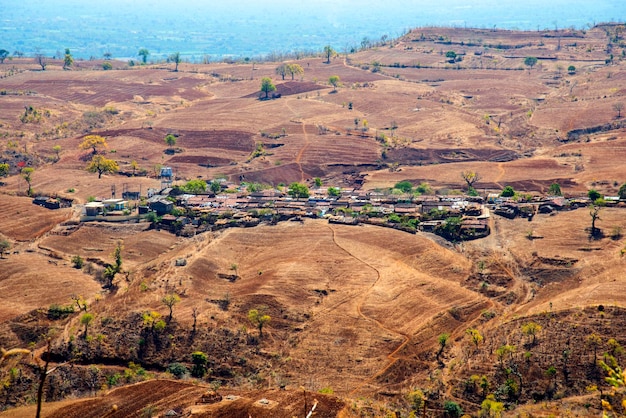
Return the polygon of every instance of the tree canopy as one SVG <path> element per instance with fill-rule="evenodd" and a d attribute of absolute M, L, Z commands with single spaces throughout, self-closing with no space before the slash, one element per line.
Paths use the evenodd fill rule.
<path fill-rule="evenodd" d="M 263 326 L 271 320 L 271 317 L 263 312 L 263 307 L 258 309 L 251 309 L 248 313 L 248 318 L 250 322 L 258 327 L 259 331 L 259 337 L 262 338 L 262 332 Z"/>
<path fill-rule="evenodd" d="M 97 154 L 99 148 L 106 148 L 108 145 L 104 137 L 97 135 L 87 135 L 83 140 L 79 146 L 79 148 L 86 150 L 91 149 L 93 154 Z"/>
<path fill-rule="evenodd" d="M 289 195 L 297 199 L 302 198 L 308 198 L 310 194 L 307 186 L 301 183 L 296 182 L 289 184 L 288 193 Z"/>
<path fill-rule="evenodd" d="M 165 136 L 164 140 L 169 147 L 174 147 L 172 146 L 176 145 L 177 139 L 175 135 L 170 133 Z"/>
<path fill-rule="evenodd" d="M 142 61 L 144 64 L 147 62 L 147 58 L 150 54 L 149 50 L 145 48 L 141 48 L 138 52 L 138 54 L 137 55 L 141 57 Z"/>
<path fill-rule="evenodd" d="M 74 60 L 70 52 L 69 48 L 66 48 L 65 50 L 64 61 L 63 69 L 67 70 L 68 69 L 73 65 L 74 61 Z"/>
<path fill-rule="evenodd" d="M 203 180 L 199 179 L 193 179 L 195 180 L 191 180 L 184 185 L 184 190 L 189 193 L 196 194 L 202 193 L 206 191 L 207 187 L 207 183 Z"/>
<path fill-rule="evenodd" d="M 0 49 L 0 64 L 4 63 L 4 60 L 8 57 L 9 53 L 10 52 L 4 49 Z"/>
<path fill-rule="evenodd" d="M 532 69 L 537 63 L 538 59 L 535 57 L 529 56 L 524 59 L 524 64 L 530 68 L 528 69 Z"/>
<path fill-rule="evenodd" d="M 265 98 L 268 98 L 269 92 L 272 92 L 276 90 L 276 86 L 273 83 L 271 78 L 267 77 L 263 77 L 261 81 L 261 91 L 265 93 Z"/>
<path fill-rule="evenodd" d="M 329 77 L 329 84 L 331 84 L 334 88 L 334 90 L 335 92 L 340 83 L 340 77 L 336 75 L 334 75 Z"/>
<path fill-rule="evenodd" d="M 107 158 L 101 155 L 94 155 L 92 159 L 86 168 L 87 172 L 98 173 L 98 178 L 101 178 L 102 174 L 107 173 L 114 173 L 118 171 L 119 167 L 116 161 Z"/>

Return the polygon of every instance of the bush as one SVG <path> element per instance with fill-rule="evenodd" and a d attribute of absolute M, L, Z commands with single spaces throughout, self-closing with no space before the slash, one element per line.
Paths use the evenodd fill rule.
<path fill-rule="evenodd" d="M 64 318 L 74 313 L 74 309 L 73 306 L 63 306 L 54 304 L 49 307 L 47 314 L 47 317 L 52 320 L 56 320 Z"/>
<path fill-rule="evenodd" d="M 188 371 L 187 367 L 180 363 L 176 362 L 168 365 L 167 370 L 167 371 L 178 379 L 182 379 L 184 376 L 189 374 L 189 369 Z"/>
<path fill-rule="evenodd" d="M 397 183 L 394 186 L 395 189 L 398 189 L 404 193 L 411 193 L 412 191 L 413 186 L 411 182 L 405 180 Z"/>
<path fill-rule="evenodd" d="M 193 366 L 191 373 L 192 377 L 200 378 L 204 377 L 207 371 L 207 366 L 208 358 L 206 354 L 200 351 L 196 351 L 191 354 Z"/>
<path fill-rule="evenodd" d="M 463 415 L 463 411 L 462 409 L 456 402 L 452 401 L 446 401 L 444 404 L 444 409 L 446 416 L 453 418 L 458 418 L 462 416 Z"/>
<path fill-rule="evenodd" d="M 505 186 L 501 193 L 502 198 L 503 197 L 512 197 L 515 195 L 515 191 L 512 186 Z"/>
<path fill-rule="evenodd" d="M 77 269 L 81 269 L 84 265 L 84 260 L 81 256 L 77 255 L 75 255 L 71 260 L 73 267 Z"/>

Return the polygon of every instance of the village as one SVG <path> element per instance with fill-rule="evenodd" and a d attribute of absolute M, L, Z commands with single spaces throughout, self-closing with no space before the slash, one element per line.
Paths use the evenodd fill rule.
<path fill-rule="evenodd" d="M 307 190 L 306 197 L 294 196 L 286 187 L 250 189 L 246 183 L 237 184 L 224 179 L 214 180 L 220 187 L 190 194 L 183 186 L 173 184 L 174 178 L 171 167 L 163 167 L 160 174 L 161 187 L 148 189 L 144 196 L 138 191 L 130 191 L 125 187 L 121 197 L 117 197 L 113 187 L 110 198 L 95 198 L 81 206 L 81 222 L 136 222 L 143 220 L 151 222 L 156 228 L 165 229 L 182 236 L 193 236 L 198 233 L 231 227 L 251 227 L 263 223 L 273 224 L 283 221 L 301 221 L 305 218 L 322 218 L 334 223 L 349 225 L 367 224 L 401 230 L 409 233 L 424 232 L 436 233 L 451 241 L 469 240 L 486 237 L 490 234 L 490 218 L 492 214 L 510 219 L 525 218 L 530 222 L 537 213 L 548 214 L 590 206 L 592 202 L 589 197 L 542 196 L 525 194 L 505 197 L 500 193 L 487 193 L 483 196 L 462 194 L 438 194 L 400 193 L 396 190 L 361 190 L 362 177 L 349 188 L 314 186 Z M 51 209 L 73 206 L 71 200 L 37 195 L 32 202 Z M 618 196 L 604 196 L 603 204 L 609 206 L 623 205 Z"/>

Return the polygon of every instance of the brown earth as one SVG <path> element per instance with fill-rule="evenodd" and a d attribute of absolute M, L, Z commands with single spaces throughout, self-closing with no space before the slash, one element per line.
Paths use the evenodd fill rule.
<path fill-rule="evenodd" d="M 92 394 L 87 376 L 96 367 L 98 388 L 116 373 L 126 373 L 130 361 L 144 365 L 153 376 L 160 376 L 171 362 L 191 366 L 190 353 L 198 349 L 209 354 L 211 371 L 204 381 L 221 383 L 221 393 L 241 396 L 241 401 L 198 407 L 198 416 L 293 416 L 301 413 L 300 386 L 321 402 L 318 416 L 378 416 L 396 410 L 408 413 L 407 393 L 418 387 L 426 393 L 429 414 L 440 415 L 444 400 L 455 400 L 470 414 L 479 410 L 484 394 L 469 384 L 473 375 L 487 377 L 492 391 L 510 406 L 526 404 L 514 413 L 598 414 L 599 398 L 586 392 L 589 385 L 606 387 L 586 345 L 588 335 L 599 334 L 604 352 L 611 337 L 626 345 L 623 325 L 623 207 L 603 208 L 598 224 L 605 236 L 589 241 L 590 217 L 587 208 L 537 216 L 532 221 L 492 217 L 489 238 L 453 245 L 427 233 L 414 235 L 376 226 L 340 226 L 318 220 L 211 232 L 184 239 L 143 224 L 78 224 L 75 209 L 48 210 L 32 204 L 17 163 L 36 167 L 31 179 L 36 192 L 86 201 L 91 196 L 110 197 L 112 189 L 142 191 L 161 185 L 155 174 L 160 165 L 172 165 L 178 183 L 197 178 L 210 180 L 218 176 L 273 185 L 321 178 L 325 185 L 343 186 L 354 173 L 366 174 L 363 190 L 385 189 L 402 180 L 430 184 L 435 190 L 456 193 L 464 187 L 460 172 L 473 169 L 481 175 L 476 187 L 481 193 L 498 192 L 506 185 L 539 196 L 557 181 L 566 195 L 583 196 L 590 187 L 614 196 L 626 177 L 626 129 L 615 108 L 626 95 L 622 39 L 612 43 L 613 62 L 606 62 L 609 25 L 583 30 L 526 32 L 436 28 L 418 28 L 401 39 L 324 63 L 320 56 L 299 60 L 306 73 L 296 81 L 276 79 L 276 63 L 182 64 L 177 74 L 159 65 L 131 68 L 118 61 L 113 71 L 100 71 L 96 63 L 81 63 L 71 72 L 54 63 L 43 73 L 24 58 L 10 62 L 19 72 L 10 76 L 5 62 L 2 74 L 0 161 L 10 164 L 10 174 L 0 187 L 0 238 L 9 240 L 13 249 L 0 260 L 0 348 L 36 346 L 38 356 L 14 361 L 25 374 L 4 387 L 5 405 L 16 406 L 33 397 L 34 371 L 44 342 L 36 336 L 54 328 L 54 364 L 62 364 L 54 385 L 76 382 L 65 392 L 48 388 L 48 400 Z M 192 401 L 208 388 L 187 383 L 161 380 L 116 389 L 99 397 L 44 405 L 45 416 L 139 416 L 146 406 L 196 408 Z M 88 174 L 83 170 L 91 154 L 77 147 L 88 133 L 98 133 L 108 140 L 107 154 L 129 176 Z M 84 297 L 95 317 L 86 340 L 78 311 L 64 320 L 45 318 L 50 305 L 72 305 L 72 294 Z M 505 363 L 535 385 L 504 396 L 507 377 L 495 352 L 505 343 L 517 348 Z M 181 297 L 163 334 L 150 332 L 141 315 L 154 310 L 167 317 L 161 298 L 174 291 Z M 123 274 L 117 274 L 113 290 L 104 290 L 95 277 L 111 262 L 118 241 L 123 245 Z M 271 317 L 261 337 L 247 318 L 248 310 L 263 307 Z M 260 78 L 273 77 L 281 98 L 258 101 Z M 533 345 L 520 328 L 531 319 L 544 327 Z M 474 348 L 466 336 L 466 328 L 476 328 L 486 337 L 483 344 Z M 20 121 L 27 105 L 43 112 L 37 121 Z M 89 269 L 74 269 L 71 258 L 78 255 L 88 261 Z M 162 140 L 168 132 L 178 136 L 173 152 Z M 325 80 L 337 74 L 343 84 L 334 92 Z M 333 390 L 345 402 L 313 392 Z M 528 55 L 539 58 L 533 69 L 523 65 Z M 439 336 L 450 334 L 449 344 L 440 351 Z M 454 50 L 461 60 L 449 63 L 445 52 Z M 15 409 L 0 416 L 22 416 L 30 411 Z M 552 365 L 560 369 L 553 380 L 544 371 Z M 141 175 L 131 176 L 131 161 L 138 163 Z M 275 402 L 260 407 L 255 401 L 263 397 Z M 560 403 L 532 404 L 560 397 Z M 561 371 L 564 350 L 570 361 Z"/>

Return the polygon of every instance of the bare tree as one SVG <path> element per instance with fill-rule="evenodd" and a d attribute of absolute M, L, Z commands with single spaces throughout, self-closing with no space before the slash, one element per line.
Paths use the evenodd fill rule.
<path fill-rule="evenodd" d="M 624 106 L 625 105 L 621 102 L 620 102 L 613 104 L 613 108 L 617 113 L 617 118 L 620 118 L 621 116 L 621 111 L 623 110 Z"/>
<path fill-rule="evenodd" d="M 466 170 L 461 173 L 461 176 L 466 183 L 467 183 L 468 189 L 469 190 L 473 189 L 474 187 L 473 188 L 474 183 L 475 183 L 481 179 L 479 173 L 472 170 Z"/>
<path fill-rule="evenodd" d="M 41 67 L 42 71 L 45 71 L 46 67 L 48 63 L 48 59 L 43 53 L 38 50 L 37 50 L 34 55 L 34 59 L 37 64 Z"/>

